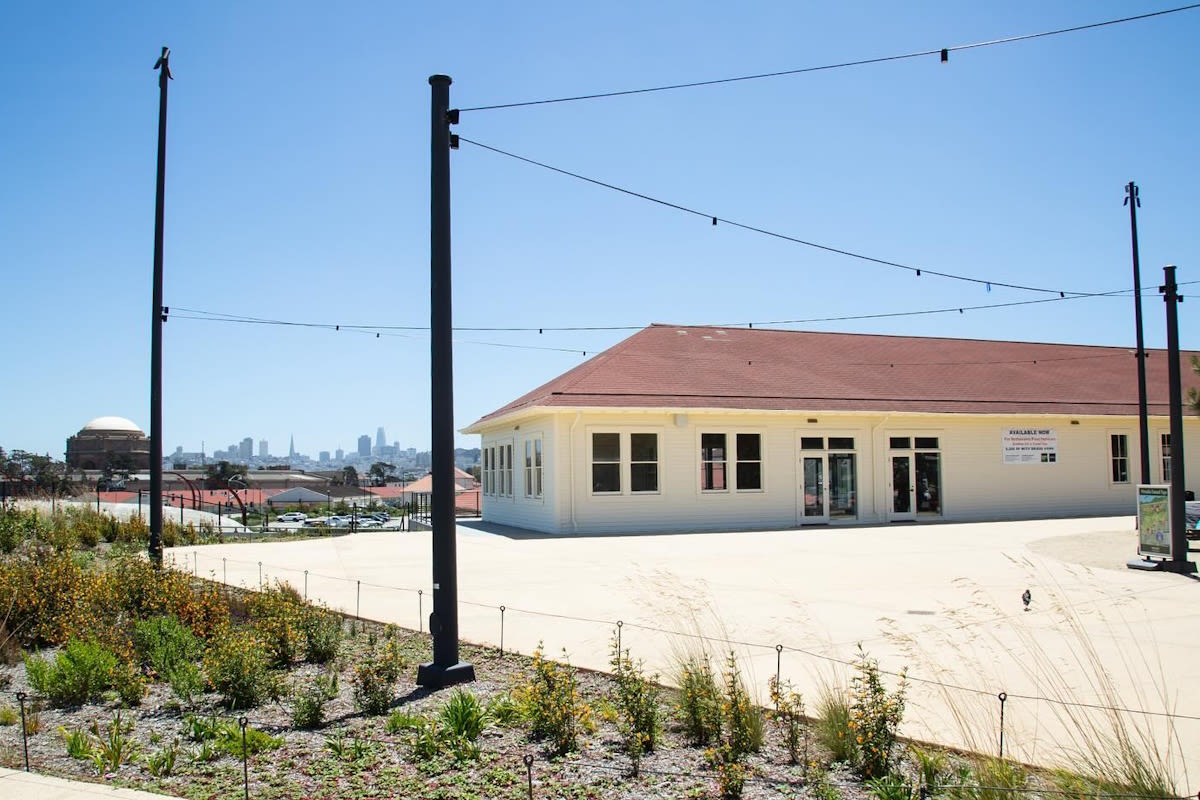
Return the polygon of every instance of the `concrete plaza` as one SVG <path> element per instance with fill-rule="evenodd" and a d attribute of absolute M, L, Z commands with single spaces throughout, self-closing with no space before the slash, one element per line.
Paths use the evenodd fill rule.
<path fill-rule="evenodd" d="M 610 640 L 620 620 L 621 643 L 663 676 L 671 675 L 674 654 L 703 642 L 717 659 L 734 650 L 762 700 L 776 668 L 803 693 L 813 708 L 821 684 L 848 684 L 858 643 L 888 671 L 908 670 L 910 699 L 903 732 L 912 737 L 995 753 L 999 745 L 1000 692 L 1005 692 L 1004 747 L 1006 755 L 1046 765 L 1112 729 L 1114 719 L 1172 756 L 1180 791 L 1193 794 L 1200 785 L 1200 582 L 1177 575 L 1131 571 L 1124 565 L 1137 551 L 1132 517 L 972 524 L 944 524 L 637 536 L 548 537 L 474 523 L 460 524 L 457 537 L 461 637 L 498 646 L 503 631 L 504 647 L 529 654 L 540 641 L 551 656 L 565 649 L 574 665 L 606 670 Z M 177 548 L 168 553 L 178 568 L 250 588 L 277 579 L 347 612 L 416 629 L 430 613 L 431 535 L 387 531 L 277 544 L 233 544 Z M 1028 612 L 1020 599 L 1025 588 L 1033 595 Z"/>

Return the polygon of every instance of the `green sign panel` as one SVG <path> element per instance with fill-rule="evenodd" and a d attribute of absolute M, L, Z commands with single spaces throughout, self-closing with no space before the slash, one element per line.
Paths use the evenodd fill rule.
<path fill-rule="evenodd" d="M 1138 555 L 1172 558 L 1170 520 L 1170 487 L 1163 485 L 1139 485 L 1137 496 L 1137 511 L 1139 538 Z"/>

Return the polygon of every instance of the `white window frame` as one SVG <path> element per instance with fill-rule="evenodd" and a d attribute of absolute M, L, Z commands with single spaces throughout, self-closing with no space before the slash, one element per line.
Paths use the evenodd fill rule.
<path fill-rule="evenodd" d="M 1111 430 L 1106 432 L 1105 438 L 1106 460 L 1106 474 L 1110 485 L 1117 486 L 1126 486 L 1132 483 L 1130 452 L 1130 435 L 1127 431 Z M 1114 479 L 1113 469 L 1118 459 L 1122 459 L 1124 463 L 1125 479 L 1121 480 Z M 1116 435 L 1122 437 L 1124 444 L 1124 454 L 1119 456 L 1113 452 L 1113 439 Z"/>
<path fill-rule="evenodd" d="M 753 431 L 738 431 L 733 434 L 734 446 L 732 450 L 733 460 L 732 458 L 733 468 L 731 472 L 735 483 L 734 491 L 741 493 L 760 493 L 765 491 L 766 480 L 764 436 L 761 432 Z M 743 464 L 759 464 L 759 486 L 754 488 L 743 488 L 740 484 L 738 469 Z M 738 450 L 738 439 L 743 436 L 757 436 L 758 442 L 759 456 L 757 460 L 749 459 L 744 460 L 739 457 Z"/>
<path fill-rule="evenodd" d="M 697 431 L 694 446 L 699 470 L 695 477 L 698 495 L 716 495 L 739 494 L 746 495 L 763 494 L 767 492 L 768 474 L 767 437 L 765 429 L 743 428 L 700 427 Z M 703 438 L 705 434 L 724 435 L 725 441 L 724 461 L 705 461 L 703 457 Z M 723 463 L 725 471 L 725 488 L 713 489 L 703 489 L 703 466 L 707 463 Z M 737 447 L 738 436 L 753 435 L 759 437 L 759 457 L 757 461 L 750 459 L 743 462 L 738 459 Z M 759 488 L 742 488 L 738 482 L 737 468 L 740 463 L 759 463 Z"/>
<path fill-rule="evenodd" d="M 506 440 L 500 444 L 501 496 L 508 498 L 512 498 L 514 488 L 513 484 L 514 472 L 514 466 L 513 461 L 514 453 L 514 449 L 512 440 Z"/>
<path fill-rule="evenodd" d="M 539 501 L 543 499 L 544 486 L 543 481 L 544 458 L 543 437 L 539 433 L 524 440 L 524 498 L 531 501 Z"/>
<path fill-rule="evenodd" d="M 642 426 L 599 425 L 585 429 L 587 447 L 587 482 L 588 496 L 594 498 L 617 497 L 633 498 L 640 497 L 657 497 L 663 495 L 663 481 L 666 473 L 664 463 L 664 446 L 665 440 L 664 429 L 658 427 Z M 596 462 L 593 450 L 594 438 L 596 434 L 618 434 L 619 452 L 619 460 L 599 462 L 605 464 L 618 464 L 619 491 L 599 492 L 594 490 L 593 470 Z M 644 490 L 632 491 L 632 438 L 633 434 L 646 434 L 655 436 L 656 466 L 656 488 L 652 491 Z M 648 461 L 635 462 L 642 464 L 653 463 Z"/>
<path fill-rule="evenodd" d="M 494 496 L 494 466 L 495 450 L 494 445 L 483 446 L 482 453 L 483 464 L 482 475 L 483 479 L 482 483 L 483 494 L 486 496 Z"/>
<path fill-rule="evenodd" d="M 696 449 L 700 470 L 697 476 L 697 484 L 699 492 L 704 495 L 719 494 L 726 494 L 732 491 L 733 480 L 731 478 L 729 467 L 729 443 L 731 436 L 730 431 L 716 430 L 698 430 L 697 434 Z M 704 435 L 719 435 L 724 437 L 722 457 L 719 461 L 715 459 L 705 459 L 704 446 Z M 708 488 L 704 487 L 705 466 L 711 464 L 723 464 L 724 487 L 719 488 Z"/>

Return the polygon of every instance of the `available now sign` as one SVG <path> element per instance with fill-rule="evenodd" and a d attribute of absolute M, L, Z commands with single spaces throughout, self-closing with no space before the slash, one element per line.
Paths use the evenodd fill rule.
<path fill-rule="evenodd" d="M 1035 428 L 1009 428 L 1002 433 L 1003 464 L 1016 464 L 1057 463 L 1057 435 L 1055 429 Z"/>

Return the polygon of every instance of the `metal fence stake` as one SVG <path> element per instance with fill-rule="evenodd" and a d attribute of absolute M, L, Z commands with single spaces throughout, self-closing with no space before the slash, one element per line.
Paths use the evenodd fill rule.
<path fill-rule="evenodd" d="M 304 598 L 307 602 L 308 590 L 308 577 L 309 571 L 304 569 Z"/>
<path fill-rule="evenodd" d="M 619 658 L 620 654 L 622 650 L 622 633 L 623 621 L 619 620 L 616 622 L 617 632 L 617 653 Z"/>
<path fill-rule="evenodd" d="M 777 666 L 775 684 L 775 710 L 778 711 L 779 705 L 779 698 L 782 693 L 781 682 L 781 656 L 783 649 L 783 644 L 777 644 L 775 647 L 777 654 Z"/>
<path fill-rule="evenodd" d="M 27 696 L 23 691 L 16 694 L 20 707 L 22 736 L 24 753 L 25 771 L 30 772 L 28 749 L 28 739 L 26 718 L 25 701 Z"/>
<path fill-rule="evenodd" d="M 418 606 L 419 628 L 419 633 L 423 633 L 423 589 L 418 589 Z"/>
<path fill-rule="evenodd" d="M 1004 759 L 1004 728 L 1005 706 L 1007 695 L 1005 692 L 999 692 L 998 697 L 1000 704 L 999 744 L 999 758 Z"/>
<path fill-rule="evenodd" d="M 227 575 L 227 561 L 226 557 L 222 557 L 223 577 L 223 584 L 228 586 Z"/>
<path fill-rule="evenodd" d="M 502 656 L 504 653 L 504 618 L 506 607 L 505 605 L 499 605 L 500 615 L 500 645 L 499 649 Z"/>
<path fill-rule="evenodd" d="M 246 739 L 246 730 L 248 719 L 244 716 L 240 716 L 237 720 L 241 730 L 243 767 L 244 775 L 244 792 L 245 800 L 249 800 L 248 777 L 248 761 Z"/>
<path fill-rule="evenodd" d="M 534 756 L 530 754 L 523 755 L 524 764 L 527 770 L 528 790 L 528 794 L 529 800 L 532 800 L 533 796 L 532 773 L 532 766 L 534 762 Z"/>
<path fill-rule="evenodd" d="M 361 580 L 356 580 L 356 617 L 361 618 L 360 607 L 361 609 Z"/>
<path fill-rule="evenodd" d="M 260 561 L 258 562 L 259 580 L 259 591 L 261 592 L 263 587 L 262 566 L 262 562 Z"/>
<path fill-rule="evenodd" d="M 198 572 L 198 553 L 195 551 L 193 551 L 193 576 L 197 578 Z"/>

